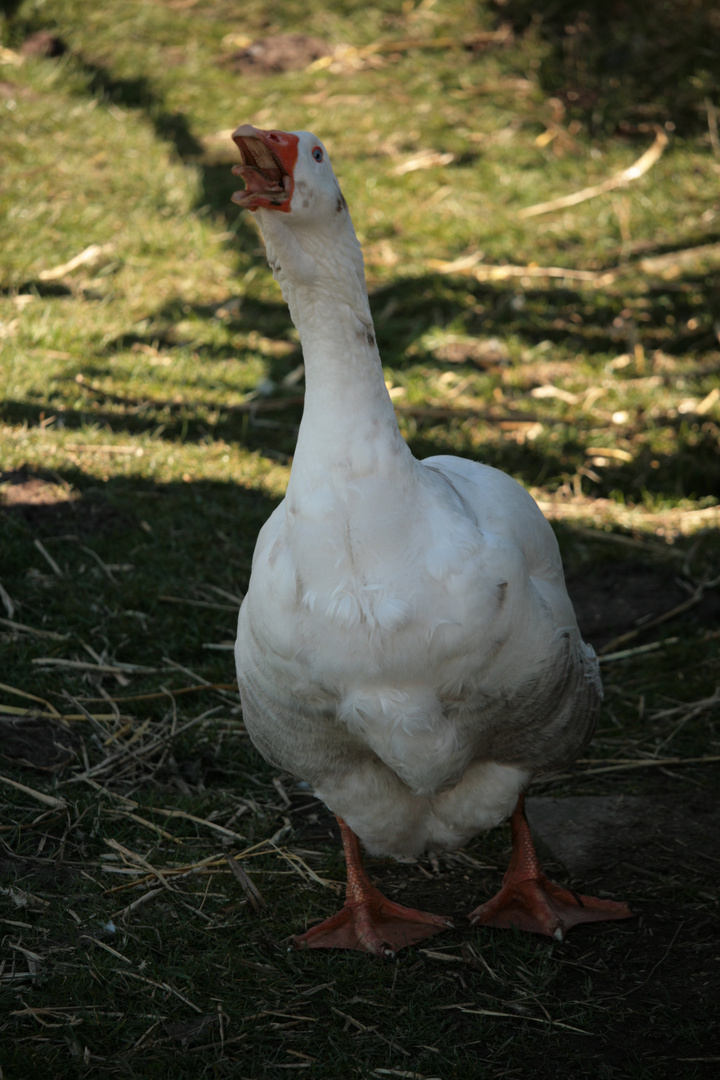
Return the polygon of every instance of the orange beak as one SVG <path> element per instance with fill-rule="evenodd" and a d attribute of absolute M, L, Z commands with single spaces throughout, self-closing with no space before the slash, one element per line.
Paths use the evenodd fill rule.
<path fill-rule="evenodd" d="M 232 137 L 241 155 L 242 163 L 233 167 L 232 172 L 245 180 L 246 188 L 233 194 L 232 201 L 244 208 L 254 211 L 260 208 L 274 209 L 289 213 L 294 186 L 294 169 L 298 155 L 298 135 L 274 130 L 260 130 L 246 123 L 237 128 Z"/>

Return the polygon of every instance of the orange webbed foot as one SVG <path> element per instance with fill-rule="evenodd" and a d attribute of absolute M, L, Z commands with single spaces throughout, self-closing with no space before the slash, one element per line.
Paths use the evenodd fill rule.
<path fill-rule="evenodd" d="M 513 854 L 500 891 L 491 900 L 475 909 L 469 916 L 471 922 L 500 928 L 512 928 L 544 934 L 562 940 L 569 929 L 582 923 L 633 918 L 633 913 L 626 903 L 585 896 L 560 886 L 549 879 L 540 868 L 524 810 L 524 800 L 521 796 L 511 819 Z"/>
<path fill-rule="evenodd" d="M 418 942 L 453 927 L 450 919 L 403 906 L 387 899 L 369 880 L 364 869 L 358 839 L 342 819 L 338 818 L 346 857 L 347 869 L 347 887 L 345 904 L 341 910 L 305 933 L 292 938 L 292 943 L 299 948 L 336 948 L 355 949 L 391 959 L 398 949 Z"/>

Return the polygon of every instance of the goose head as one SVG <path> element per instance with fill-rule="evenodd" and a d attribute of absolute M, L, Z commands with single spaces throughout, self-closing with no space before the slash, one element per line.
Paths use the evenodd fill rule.
<path fill-rule="evenodd" d="M 292 214 L 295 219 L 305 221 L 324 220 L 329 213 L 344 213 L 347 208 L 325 147 L 317 137 L 309 132 L 290 132 L 257 129 L 248 123 L 237 128 L 232 136 L 243 162 L 233 168 L 233 173 L 242 177 L 246 184 L 246 190 L 237 192 L 231 197 L 237 204 L 253 211 L 267 209 Z"/>
<path fill-rule="evenodd" d="M 232 198 L 235 204 L 254 212 L 266 245 L 268 261 L 285 294 L 287 287 L 323 284 L 334 292 L 341 281 L 364 294 L 365 288 L 362 256 L 345 201 L 325 147 L 318 137 L 307 131 L 291 132 L 259 129 L 249 124 L 238 126 L 232 136 L 243 160 L 232 171 L 245 181 L 245 190 L 235 192 Z M 367 301 L 358 299 L 363 307 Z"/>

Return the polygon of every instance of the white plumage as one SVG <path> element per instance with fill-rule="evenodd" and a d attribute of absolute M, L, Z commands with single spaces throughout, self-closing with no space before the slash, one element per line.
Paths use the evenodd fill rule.
<path fill-rule="evenodd" d="M 322 143 L 310 133 L 262 132 L 245 124 L 233 135 L 244 162 L 235 168 L 248 185 L 234 200 L 255 212 L 272 266 L 302 340 L 306 371 L 305 407 L 286 496 L 260 532 L 249 587 L 239 617 L 236 658 L 245 723 L 255 744 L 267 760 L 305 780 L 372 853 L 404 857 L 456 847 L 509 817 L 531 778 L 571 763 L 592 734 L 601 698 L 598 666 L 592 649 L 583 643 L 566 589 L 555 535 L 527 491 L 505 474 L 475 462 L 447 456 L 417 461 L 400 436 L 376 346 L 361 253 L 346 205 Z M 373 952 L 386 952 L 420 935 L 417 925 L 400 932 L 380 914 L 371 928 L 352 931 L 359 940 L 326 940 L 312 931 L 301 940 L 306 945 L 354 944 Z M 345 911 L 365 901 L 349 893 Z M 443 928 L 436 920 L 423 934 Z"/>

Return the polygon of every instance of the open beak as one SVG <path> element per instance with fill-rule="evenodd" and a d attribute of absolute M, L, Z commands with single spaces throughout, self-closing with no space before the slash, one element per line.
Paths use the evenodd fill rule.
<path fill-rule="evenodd" d="M 298 135 L 274 130 L 260 130 L 246 123 L 237 128 L 232 137 L 241 155 L 242 163 L 233 167 L 232 172 L 242 178 L 246 185 L 245 190 L 236 192 L 232 195 L 232 201 L 254 212 L 257 208 L 268 208 L 289 212 L 294 186 L 293 174 L 298 155 Z"/>

